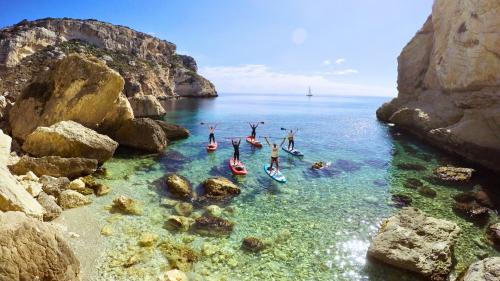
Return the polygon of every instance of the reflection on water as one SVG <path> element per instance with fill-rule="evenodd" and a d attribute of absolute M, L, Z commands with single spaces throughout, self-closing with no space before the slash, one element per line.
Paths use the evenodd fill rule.
<path fill-rule="evenodd" d="M 434 199 L 421 196 L 415 191 L 406 189 L 402 185 L 408 177 L 424 178 L 432 173 L 442 155 L 431 149 L 404 137 L 393 138 L 394 132 L 376 120 L 374 113 L 378 105 L 384 102 L 385 98 L 315 97 L 308 99 L 302 96 L 226 95 L 215 99 L 186 99 L 166 102 L 167 120 L 187 127 L 193 135 L 188 139 L 173 143 L 162 155 L 141 157 L 122 154 L 106 164 L 111 176 L 104 181 L 113 188 L 113 194 L 96 200 L 92 207 L 107 206 L 116 194 L 126 194 L 144 203 L 145 215 L 140 217 L 122 216 L 118 219 L 102 217 L 102 224 L 111 224 L 117 233 L 105 239 L 105 251 L 99 272 L 98 280 L 152 280 L 167 267 L 165 259 L 156 248 L 144 253 L 137 247 L 137 238 L 145 231 L 159 234 L 160 240 L 180 243 L 195 250 L 200 255 L 189 276 L 194 280 L 418 280 L 415 276 L 366 259 L 366 250 L 382 219 L 397 211 L 390 201 L 391 194 L 401 192 L 413 197 L 414 205 L 435 216 L 457 221 L 464 231 L 457 246 L 457 262 L 460 270 L 476 258 L 475 251 L 479 248 L 471 240 L 482 236 L 482 229 L 455 215 L 452 210 L 452 195 L 473 186 L 457 188 L 432 185 L 439 195 Z M 204 237 L 191 233 L 176 233 L 164 229 L 165 217 L 174 213 L 173 208 L 159 204 L 166 195 L 160 180 L 169 172 L 175 172 L 187 177 L 196 188 L 208 177 L 218 175 L 229 177 L 241 186 L 243 192 L 228 205 L 232 211 L 223 211 L 223 217 L 235 222 L 235 229 L 228 238 Z M 284 137 L 283 128 L 299 128 L 295 146 L 306 154 L 303 159 L 281 154 L 282 171 L 288 179 L 287 184 L 278 184 L 266 176 L 261 166 L 269 160 L 269 148 L 256 149 L 242 142 L 241 157 L 250 173 L 245 177 L 232 177 L 226 164 L 232 153 L 232 148 L 225 137 L 244 136 L 250 133 L 248 122 L 264 121 L 265 125 L 259 126 L 257 135 Z M 248 236 L 258 237 L 271 246 L 258 254 L 241 251 L 241 240 Z M 208 154 L 204 149 L 208 136 L 207 128 L 199 122 L 219 123 L 216 134 L 220 147 L 216 153 Z M 140 266 L 124 268 L 116 261 L 142 252 Z M 425 171 L 405 171 L 398 169 L 397 163 L 418 162 L 426 167 Z M 310 166 L 317 161 L 331 162 L 332 166 L 320 171 L 311 170 Z M 486 254 L 493 255 L 494 251 L 488 248 Z"/>

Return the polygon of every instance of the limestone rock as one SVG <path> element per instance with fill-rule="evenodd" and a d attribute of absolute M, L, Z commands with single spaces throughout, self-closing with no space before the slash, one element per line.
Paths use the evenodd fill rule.
<path fill-rule="evenodd" d="M 23 156 L 16 164 L 9 166 L 10 171 L 15 174 L 20 175 L 27 173 L 29 171 L 33 171 L 38 176 L 46 175 L 54 177 L 63 177 L 74 178 L 91 174 L 97 169 L 98 160 L 83 158 L 64 158 L 57 156 L 50 156 L 35 158 L 27 156 Z"/>
<path fill-rule="evenodd" d="M 78 55 L 69 55 L 58 63 L 53 70 L 42 73 L 27 86 L 10 111 L 9 118 L 13 136 L 17 138 L 24 139 L 39 126 L 50 126 L 60 121 L 73 120 L 88 128 L 102 132 L 112 131 L 120 126 L 122 122 L 133 118 L 133 114 L 127 101 L 123 102 L 120 98 L 124 83 L 123 78 L 116 72 L 99 61 L 93 61 Z"/>
<path fill-rule="evenodd" d="M 203 216 L 196 219 L 194 226 L 197 233 L 208 236 L 223 236 L 228 235 L 233 231 L 234 223 L 222 218 L 212 217 L 207 216 Z"/>
<path fill-rule="evenodd" d="M 491 281 L 500 280 L 500 257 L 491 257 L 474 263 L 470 265 L 467 271 L 464 275 L 459 281 Z"/>
<path fill-rule="evenodd" d="M 500 97 L 498 93 L 500 89 L 500 38 L 498 10 L 500 9 L 500 1 L 472 0 L 457 1 L 435 0 L 432 13 L 422 28 L 406 46 L 398 59 L 398 97 L 387 103 L 377 110 L 377 118 L 403 128 L 436 146 L 497 171 L 500 171 L 500 107 Z"/>
<path fill-rule="evenodd" d="M 186 216 L 184 217 L 190 216 L 193 210 L 193 205 L 189 203 L 185 202 L 180 202 L 174 206 L 174 210 L 181 216 Z"/>
<path fill-rule="evenodd" d="M 66 190 L 62 191 L 59 197 L 59 204 L 62 208 L 67 209 L 80 207 L 92 203 L 91 199 L 85 196 L 80 193 L 73 190 Z"/>
<path fill-rule="evenodd" d="M 49 176 L 43 175 L 45 176 L 41 176 L 39 181 L 42 185 L 42 189 L 46 194 L 54 196 L 56 198 L 58 198 L 61 192 L 66 189 L 70 182 L 69 178 L 64 177 L 54 178 L 56 177 Z"/>
<path fill-rule="evenodd" d="M 459 182 L 465 182 L 469 181 L 472 176 L 474 169 L 469 168 L 449 167 L 438 167 L 434 172 L 435 176 L 440 180 L 444 181 Z"/>
<path fill-rule="evenodd" d="M 113 138 L 123 145 L 150 152 L 160 152 L 167 146 L 167 140 L 163 131 L 157 123 L 151 119 L 147 118 L 137 118 L 123 122 L 122 126 L 114 133 Z"/>
<path fill-rule="evenodd" d="M 174 92 L 180 96 L 189 97 L 210 97 L 217 96 L 217 91 L 216 93 L 215 87 L 211 82 L 200 75 L 193 71 L 183 67 L 175 68 L 175 74 L 174 79 L 176 87 Z"/>
<path fill-rule="evenodd" d="M 208 179 L 203 182 L 203 186 L 205 191 L 205 196 L 211 199 L 219 199 L 217 200 L 225 199 L 232 196 L 240 194 L 241 191 L 239 187 L 226 178 L 222 177 L 214 177 Z"/>
<path fill-rule="evenodd" d="M 109 225 L 107 225 L 103 227 L 100 232 L 101 234 L 101 235 L 105 236 L 109 236 L 113 235 L 114 231 L 112 227 Z"/>
<path fill-rule="evenodd" d="M 198 257 L 196 253 L 190 248 L 184 245 L 174 243 L 170 242 L 163 242 L 159 247 L 168 261 L 171 268 L 178 269 L 184 271 L 190 271 L 193 265 L 193 263 L 197 261 Z"/>
<path fill-rule="evenodd" d="M 259 239 L 254 237 L 245 237 L 242 242 L 242 248 L 248 251 L 253 252 L 258 252 L 264 249 L 265 248 L 265 244 Z"/>
<path fill-rule="evenodd" d="M 20 183 L 31 196 L 36 197 L 42 192 L 42 187 L 44 186 L 40 183 L 39 182 L 25 179 L 21 180 L 20 179 Z"/>
<path fill-rule="evenodd" d="M 189 130 L 178 125 L 169 123 L 162 120 L 155 120 L 156 123 L 161 127 L 164 132 L 167 139 L 171 141 L 176 140 L 187 138 L 188 138 L 190 134 Z"/>
<path fill-rule="evenodd" d="M 45 210 L 45 214 L 43 216 L 43 220 L 46 221 L 51 221 L 59 217 L 62 212 L 62 208 L 57 204 L 56 199 L 52 196 L 49 195 L 44 192 L 42 192 L 38 195 L 37 200 L 40 204 Z"/>
<path fill-rule="evenodd" d="M 167 186 L 168 191 L 174 195 L 175 196 L 177 196 L 181 198 L 191 198 L 192 196 L 192 189 L 191 185 L 187 179 L 183 177 L 176 174 L 172 174 L 172 175 L 167 176 L 166 180 Z"/>
<path fill-rule="evenodd" d="M 1 280 L 36 280 L 59 281 L 80 281 L 80 263 L 63 237 L 59 235 L 57 231 L 49 225 L 27 217 L 22 212 L 8 212 L 6 213 L 0 213 L 0 249 L 2 249 L 2 254 L 0 260 L 0 267 L 2 270 Z"/>
<path fill-rule="evenodd" d="M 117 211 L 132 215 L 142 215 L 143 212 L 139 205 L 136 201 L 123 195 L 118 197 L 113 200 L 113 209 L 117 210 Z"/>
<path fill-rule="evenodd" d="M 452 264 L 453 247 L 461 230 L 456 223 L 430 217 L 418 210 L 413 208 L 404 208 L 397 214 L 387 219 L 382 225 L 378 233 L 373 240 L 368 250 L 368 255 L 371 257 L 393 266 L 418 273 L 432 280 L 444 280 L 450 272 Z"/>
<path fill-rule="evenodd" d="M 210 205 L 206 207 L 206 210 L 209 215 L 215 217 L 220 217 L 222 214 L 222 210 L 219 206 L 215 205 Z"/>
<path fill-rule="evenodd" d="M 187 281 L 189 280 L 185 273 L 177 269 L 172 269 L 174 270 L 170 270 L 165 273 L 165 278 L 161 281 Z"/>
<path fill-rule="evenodd" d="M 67 158 L 75 157 L 97 159 L 99 163 L 103 163 L 111 158 L 119 144 L 107 136 L 99 134 L 93 130 L 87 128 L 73 121 L 62 121 L 47 127 L 39 127 L 33 132 L 27 136 L 25 141 L 22 146 L 23 150 L 37 157 L 46 156 L 59 156 Z"/>
<path fill-rule="evenodd" d="M 133 110 L 135 118 L 144 117 L 160 117 L 165 115 L 166 111 L 156 97 L 152 95 L 135 95 L 135 96 L 127 98 Z"/>
<path fill-rule="evenodd" d="M 188 217 L 178 216 L 169 216 L 166 223 L 166 228 L 171 230 L 188 231 L 190 227 L 194 224 L 194 219 Z"/>
<path fill-rule="evenodd" d="M 150 247 L 154 245 L 158 239 L 158 235 L 157 234 L 149 233 L 143 233 L 140 238 L 138 242 L 139 246 L 144 247 Z"/>

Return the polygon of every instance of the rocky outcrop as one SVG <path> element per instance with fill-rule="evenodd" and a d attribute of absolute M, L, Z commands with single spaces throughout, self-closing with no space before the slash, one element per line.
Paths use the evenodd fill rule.
<path fill-rule="evenodd" d="M 234 227 L 234 223 L 225 219 L 216 217 L 207 216 L 203 216 L 196 219 L 194 225 L 194 230 L 198 233 L 202 235 L 209 236 L 223 236 L 230 235 Z"/>
<path fill-rule="evenodd" d="M 79 55 L 70 55 L 58 63 L 53 70 L 42 72 L 31 84 L 26 87 L 10 111 L 9 118 L 13 136 L 23 140 L 39 126 L 50 126 L 60 121 L 71 120 L 79 123 L 88 128 L 105 133 L 116 130 L 123 122 L 133 118 L 133 113 L 127 100 L 121 96 L 124 83 L 123 78 L 116 72 L 101 62 L 91 60 Z"/>
<path fill-rule="evenodd" d="M 7 160 L 10 154 L 11 138 L 4 134 L 0 129 L 0 211 L 19 211 L 23 212 L 27 215 L 41 220 L 45 212 L 43 208 L 24 188 L 15 177 L 11 174 L 6 165 Z"/>
<path fill-rule="evenodd" d="M 135 96 L 127 98 L 133 110 L 135 117 L 160 117 L 165 115 L 166 111 L 156 97 L 151 95 L 135 95 Z"/>
<path fill-rule="evenodd" d="M 14 174 L 19 175 L 23 175 L 30 171 L 34 172 L 38 176 L 45 175 L 55 177 L 60 177 L 75 178 L 92 174 L 97 168 L 98 163 L 96 159 L 78 158 L 64 158 L 57 156 L 50 156 L 35 158 L 23 155 L 17 163 L 9 166 L 10 171 Z"/>
<path fill-rule="evenodd" d="M 204 197 L 209 199 L 220 200 L 226 199 L 236 195 L 239 195 L 241 191 L 240 188 L 229 180 L 223 177 L 214 177 L 206 180 L 202 183 L 205 193 Z"/>
<path fill-rule="evenodd" d="M 166 181 L 168 191 L 173 195 L 182 198 L 191 198 L 193 194 L 192 193 L 192 188 L 190 182 L 185 178 L 176 174 L 172 174 L 172 175 L 167 176 Z"/>
<path fill-rule="evenodd" d="M 113 202 L 112 210 L 126 214 L 133 215 L 142 215 L 143 211 L 140 207 L 138 202 L 131 198 L 122 195 L 114 199 Z"/>
<path fill-rule="evenodd" d="M 167 140 L 162 129 L 154 120 L 147 118 L 137 118 L 123 122 L 122 126 L 113 134 L 113 138 L 119 142 L 122 145 L 137 149 L 155 153 L 160 152 L 167 146 Z"/>
<path fill-rule="evenodd" d="M 51 61 L 56 61 L 69 54 L 77 52 L 97 57 L 119 73 L 125 80 L 125 87 L 124 94 L 129 98 L 136 94 L 160 97 L 170 97 L 185 94 L 186 80 L 192 78 L 200 92 L 189 91 L 188 95 L 201 96 L 216 96 L 216 92 L 213 86 L 205 79 L 196 73 L 197 69 L 196 63 L 192 57 L 175 54 L 176 46 L 171 43 L 123 26 L 119 26 L 94 20 L 62 19 L 48 18 L 34 21 L 23 21 L 13 26 L 0 30 L 0 68 L 6 68 L 5 74 L 9 79 L 18 81 L 17 85 L 0 82 L 0 93 L 8 91 L 14 94 L 24 87 L 34 73 L 47 67 L 51 68 Z M 178 92 L 174 76 L 184 71 L 181 88 Z M 207 82 L 212 87 L 198 87 Z M 43 56 L 38 55 L 43 52 Z"/>
<path fill-rule="evenodd" d="M 170 123 L 160 120 L 155 120 L 156 123 L 161 127 L 164 132 L 167 139 L 171 141 L 183 139 L 189 137 L 190 133 L 187 129 L 178 125 Z"/>
<path fill-rule="evenodd" d="M 476 262 L 469 266 L 468 270 L 460 280 L 461 281 L 491 281 L 500 280 L 500 257 L 490 257 L 492 258 L 487 258 L 483 260 Z"/>
<path fill-rule="evenodd" d="M 35 280 L 58 281 L 80 281 L 80 264 L 73 252 L 64 239 L 58 233 L 55 229 L 46 224 L 27 217 L 22 212 L 8 212 L 6 213 L 0 213 L 0 250 L 2 254 L 0 256 L 0 265 L 1 273 L 0 280 Z"/>
<path fill-rule="evenodd" d="M 498 14 L 500 2 L 485 0 L 471 0 L 457 1 L 435 0 L 432 13 L 422 28 L 403 50 L 398 59 L 398 97 L 378 109 L 376 114 L 380 120 L 393 123 L 439 147 L 500 172 L 500 43 L 500 18 Z"/>
<path fill-rule="evenodd" d="M 58 156 L 70 158 L 74 157 L 96 159 L 99 163 L 103 163 L 112 157 L 119 144 L 106 135 L 102 135 L 75 122 L 71 121 L 61 121 L 49 127 L 39 127 L 33 132 L 27 136 L 25 141 L 22 146 L 23 150 L 37 157 L 46 156 Z"/>
<path fill-rule="evenodd" d="M 188 97 L 210 97 L 217 96 L 217 92 L 215 90 L 215 86 L 208 80 L 204 78 L 200 75 L 193 71 L 185 68 L 176 68 L 174 79 L 176 87 L 176 93 L 181 96 Z"/>
<path fill-rule="evenodd" d="M 62 208 L 58 205 L 56 200 L 53 196 L 49 195 L 44 192 L 42 192 L 38 195 L 37 200 L 40 204 L 45 210 L 45 215 L 44 213 L 43 220 L 46 221 L 51 221 L 55 219 L 60 216 L 62 212 Z"/>
<path fill-rule="evenodd" d="M 418 273 L 432 280 L 446 280 L 447 276 L 450 272 L 452 267 L 453 248 L 456 241 L 461 230 L 456 223 L 430 217 L 416 209 L 410 207 L 402 209 L 399 213 L 383 222 L 377 234 L 373 240 L 368 250 L 368 255 L 371 257 L 393 266 Z"/>
<path fill-rule="evenodd" d="M 67 189 L 69 190 L 66 190 L 62 191 L 59 197 L 59 204 L 62 208 L 67 209 L 75 208 L 83 206 L 92 203 L 91 199 L 87 197 L 76 191 Z"/>

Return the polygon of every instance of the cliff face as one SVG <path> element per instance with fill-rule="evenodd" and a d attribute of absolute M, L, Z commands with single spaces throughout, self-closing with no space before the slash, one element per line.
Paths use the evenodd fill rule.
<path fill-rule="evenodd" d="M 380 107 L 377 111 L 377 116 L 380 120 L 393 123 L 450 152 L 458 154 L 468 159 L 500 172 L 500 2 L 488 0 L 461 0 L 455 1 L 435 0 L 432 13 L 422 28 L 403 50 L 398 59 L 398 97 Z"/>
<path fill-rule="evenodd" d="M 33 21 L 23 21 L 15 25 L 0 30 L 0 95 L 7 92 L 6 96 L 17 96 L 30 80 L 31 76 L 42 68 L 50 67 L 53 62 L 70 53 L 76 52 L 95 56 L 104 61 L 123 76 L 125 83 L 124 94 L 129 97 L 136 95 L 153 95 L 159 98 L 182 96 L 216 96 L 215 87 L 207 80 L 196 73 L 196 63 L 192 57 L 176 55 L 176 46 L 171 43 L 129 28 L 92 20 L 65 19 L 45 19 Z M 187 90 L 185 81 L 192 81 L 192 87 Z M 34 56 L 42 51 L 45 55 Z"/>

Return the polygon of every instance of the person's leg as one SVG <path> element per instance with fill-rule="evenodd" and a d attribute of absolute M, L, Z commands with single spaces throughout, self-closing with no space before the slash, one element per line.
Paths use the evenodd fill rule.
<path fill-rule="evenodd" d="M 274 160 L 275 159 L 271 158 L 270 166 L 268 170 L 271 171 L 272 171 Z"/>
<path fill-rule="evenodd" d="M 292 142 L 289 138 L 288 143 L 288 150 L 290 150 L 291 144 Z"/>
<path fill-rule="evenodd" d="M 276 163 L 276 170 L 278 173 L 279 169 L 279 161 L 277 157 L 275 161 Z"/>
<path fill-rule="evenodd" d="M 236 150 L 235 152 L 234 150 L 233 157 L 233 163 L 236 164 L 237 154 Z"/>
<path fill-rule="evenodd" d="M 291 150 L 295 149 L 294 148 L 294 140 L 291 140 Z"/>
<path fill-rule="evenodd" d="M 239 151 L 236 151 L 235 154 L 235 158 L 237 164 L 240 160 L 239 157 Z"/>

